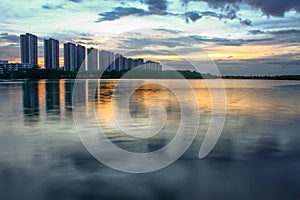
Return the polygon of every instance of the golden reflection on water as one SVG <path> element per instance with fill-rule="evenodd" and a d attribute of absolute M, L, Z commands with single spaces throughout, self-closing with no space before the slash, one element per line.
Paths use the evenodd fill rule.
<path fill-rule="evenodd" d="M 241 114 L 257 116 L 262 116 L 271 115 L 275 110 L 281 114 L 298 114 L 300 109 L 299 102 L 294 98 L 286 98 L 277 88 L 276 93 L 272 93 L 272 82 L 256 81 L 249 82 L 224 80 L 226 95 L 226 104 L 227 114 Z M 41 80 L 36 83 L 24 83 L 23 90 L 23 103 L 25 112 L 39 112 L 46 107 L 46 111 L 59 110 L 56 114 L 64 115 L 71 111 L 72 101 L 72 97 L 73 81 L 67 80 L 51 81 L 45 80 Z M 160 104 L 169 112 L 177 113 L 180 109 L 176 96 L 166 87 L 156 84 L 149 84 L 149 80 L 143 80 L 144 85 L 134 92 L 131 98 L 130 108 L 132 117 L 141 115 L 145 117 L 148 115 L 148 109 L 154 104 Z M 124 109 L 119 106 L 117 101 L 111 101 L 114 97 L 114 89 L 118 81 L 116 80 L 104 80 L 98 81 L 99 88 L 96 91 L 96 95 L 89 92 L 89 85 L 91 80 L 83 80 L 81 88 L 83 96 L 80 103 L 86 107 L 86 116 L 93 110 L 88 107 L 95 105 L 96 116 L 101 119 L 105 119 L 107 123 L 112 123 L 113 118 L 112 105 L 117 109 Z M 193 109 L 199 109 L 200 112 L 211 112 L 212 106 L 210 92 L 206 85 L 204 80 L 191 80 L 190 83 L 195 92 L 199 107 Z M 164 80 L 171 82 L 175 85 L 177 90 L 181 91 L 187 103 L 191 97 L 187 95 L 186 88 L 182 88 L 179 80 Z M 130 79 L 123 82 L 130 85 Z M 217 91 L 223 88 L 209 88 Z M 118 94 L 117 98 L 122 98 L 122 94 Z M 298 105 L 296 107 L 290 105 Z"/>
<path fill-rule="evenodd" d="M 122 98 L 122 94 L 114 93 L 114 89 L 116 85 L 117 81 L 111 81 L 104 84 L 101 83 L 101 89 L 96 91 L 96 95 L 95 102 L 96 100 L 95 108 L 97 117 L 100 123 L 108 126 L 114 124 L 114 119 L 113 108 L 115 108 L 117 112 L 115 114 L 122 112 L 129 108 L 131 116 L 135 122 L 150 123 L 149 112 L 151 106 L 159 104 L 164 108 L 169 115 L 169 120 L 166 121 L 170 123 L 173 120 L 171 116 L 176 113 L 176 117 L 173 118 L 178 118 L 178 111 L 180 108 L 178 104 L 177 100 L 174 94 L 169 90 L 163 86 L 156 84 L 146 84 L 134 91 L 130 99 L 130 104 L 127 108 L 120 104 L 118 100 Z M 123 92 L 129 92 L 128 90 Z M 129 84 L 128 83 L 123 84 Z"/>

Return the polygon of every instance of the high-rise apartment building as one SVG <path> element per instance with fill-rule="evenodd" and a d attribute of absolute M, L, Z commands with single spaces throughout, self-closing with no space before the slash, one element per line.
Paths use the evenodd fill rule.
<path fill-rule="evenodd" d="M 111 63 L 113 60 L 112 61 L 113 55 L 112 57 L 113 53 L 108 51 L 102 50 L 99 52 L 99 68 L 101 71 L 110 70 L 111 70 L 110 67 Z"/>
<path fill-rule="evenodd" d="M 134 59 L 134 66 L 132 67 L 136 68 L 137 66 L 137 68 L 143 65 L 144 61 L 144 59 L 140 58 L 136 59 Z"/>
<path fill-rule="evenodd" d="M 138 68 L 149 70 L 157 70 L 161 71 L 162 69 L 162 65 L 160 63 L 152 61 L 148 61 L 146 62 L 141 66 Z"/>
<path fill-rule="evenodd" d="M 116 70 L 115 61 L 115 54 L 113 52 L 109 52 L 108 56 L 109 58 L 109 71 L 111 71 Z"/>
<path fill-rule="evenodd" d="M 46 69 L 58 69 L 59 67 L 59 41 L 51 38 L 47 40 L 46 38 L 44 41 L 44 64 Z"/>
<path fill-rule="evenodd" d="M 122 65 L 121 61 L 122 63 L 122 57 L 121 59 L 122 55 L 118 53 L 116 53 L 115 56 L 114 64 L 115 66 L 115 70 L 117 71 L 121 71 Z"/>
<path fill-rule="evenodd" d="M 65 71 L 73 71 L 77 69 L 78 69 L 77 58 L 77 49 L 75 44 L 69 42 L 69 43 L 64 44 L 64 65 Z"/>
<path fill-rule="evenodd" d="M 20 35 L 21 56 L 21 60 L 22 64 L 29 64 L 33 66 L 37 66 L 38 64 L 38 40 L 37 36 L 27 33 L 24 35 Z"/>
<path fill-rule="evenodd" d="M 77 68 L 80 69 L 78 68 L 82 67 L 82 70 L 86 69 L 86 64 L 85 60 L 86 58 L 86 49 L 85 47 L 81 45 L 77 45 L 76 50 L 77 48 Z"/>
<path fill-rule="evenodd" d="M 88 64 L 88 71 L 97 71 L 99 67 L 98 66 L 98 59 L 99 53 L 98 55 L 98 50 L 93 48 L 88 48 L 87 52 L 88 54 L 87 60 Z"/>

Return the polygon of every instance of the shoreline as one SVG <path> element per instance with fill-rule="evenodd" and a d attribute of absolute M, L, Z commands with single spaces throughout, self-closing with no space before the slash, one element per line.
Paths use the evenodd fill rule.
<path fill-rule="evenodd" d="M 82 77 L 80 78 L 49 78 L 29 79 L 31 78 L 23 79 L 0 79 L 0 83 L 11 82 L 23 82 L 30 81 L 49 80 L 117 80 L 121 79 L 126 80 L 151 80 L 155 79 L 159 80 L 163 79 L 170 80 L 182 80 L 181 78 L 172 78 L 168 77 L 162 78 L 164 77 L 156 78 L 151 77 L 137 78 L 125 78 L 107 77 L 103 78 L 85 77 L 87 78 Z M 281 76 L 277 77 L 278 76 L 274 77 L 229 77 L 231 78 L 227 77 L 205 78 L 188 78 L 182 79 L 185 80 L 212 80 L 216 79 L 231 80 L 277 80 L 296 81 L 300 81 L 300 76 L 296 78 L 285 78 Z"/>
<path fill-rule="evenodd" d="M 12 71 L 8 73 L 0 74 L 0 82 L 15 81 L 38 80 L 42 80 L 49 79 L 53 80 L 68 79 L 73 80 L 78 79 L 193 79 L 197 80 L 206 79 L 234 79 L 257 80 L 300 80 L 300 75 L 213 75 L 209 73 L 200 73 L 195 71 L 185 70 L 165 70 L 161 71 L 151 70 L 136 69 L 127 74 L 128 70 L 118 71 L 106 71 L 102 72 L 96 71 L 65 71 L 53 69 L 46 69 L 33 68 L 23 71 Z"/>

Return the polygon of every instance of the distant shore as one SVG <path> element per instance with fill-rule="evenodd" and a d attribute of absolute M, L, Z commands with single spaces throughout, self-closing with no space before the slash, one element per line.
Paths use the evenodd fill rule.
<path fill-rule="evenodd" d="M 166 71 L 146 70 L 140 69 L 117 71 L 106 71 L 102 72 L 98 71 L 67 71 L 51 69 L 46 69 L 32 68 L 25 71 L 13 71 L 9 73 L 0 74 L 0 82 L 15 81 L 17 82 L 29 80 L 54 79 L 77 79 L 75 78 L 84 79 L 121 79 L 119 78 L 126 79 L 221 79 L 243 79 L 266 80 L 300 80 L 300 75 L 288 75 L 266 76 L 232 76 L 228 75 L 224 76 L 217 76 L 209 74 L 210 73 L 202 74 L 194 71 L 184 70 L 171 71 Z"/>
<path fill-rule="evenodd" d="M 283 80 L 300 81 L 300 75 L 296 77 L 292 76 L 281 76 L 255 77 L 225 77 L 219 78 L 221 77 L 211 78 L 185 78 L 191 80 L 211 79 L 238 80 Z M 32 79 L 0 79 L 0 83 L 11 82 L 21 82 L 39 80 L 75 80 L 75 78 L 36 78 Z M 104 77 L 98 78 L 92 77 L 94 78 L 88 77 L 82 77 L 78 79 L 103 79 L 101 80 L 110 79 L 120 79 L 121 78 L 111 77 Z M 181 79 L 179 78 L 162 78 L 164 77 L 156 78 L 150 78 L 152 77 L 144 78 L 146 77 L 142 78 L 139 77 L 135 78 L 131 77 L 133 78 L 123 78 L 122 79 L 174 79 Z"/>
<path fill-rule="evenodd" d="M 249 79 L 256 80 L 300 80 L 300 75 L 278 75 L 274 76 L 224 76 L 221 78 L 226 79 L 246 79 L 251 80 Z"/>

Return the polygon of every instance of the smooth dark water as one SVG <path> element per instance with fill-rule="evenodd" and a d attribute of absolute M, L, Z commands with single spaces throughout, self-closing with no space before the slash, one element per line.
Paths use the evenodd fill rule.
<path fill-rule="evenodd" d="M 144 174 L 129 174 L 116 171 L 100 163 L 90 155 L 80 141 L 75 128 L 72 112 L 73 103 L 83 108 L 83 116 L 88 115 L 90 102 L 96 102 L 97 117 L 104 126 L 109 138 L 120 147 L 135 152 L 148 152 L 161 148 L 171 140 L 180 120 L 180 110 L 175 97 L 166 88 L 150 85 L 139 89 L 132 97 L 130 105 L 130 115 L 139 122 L 145 123 L 149 122 L 148 111 L 149 105 L 158 102 L 166 108 L 168 115 L 167 125 L 163 132 L 150 139 L 144 140 L 135 140 L 123 135 L 112 125 L 111 98 L 116 80 L 107 80 L 102 85 L 101 92 L 95 96 L 89 93 L 89 81 L 82 81 L 85 94 L 79 102 L 72 102 L 73 82 L 68 80 L 52 81 L 17 83 L 0 83 L 0 199 L 73 199 L 181 199 L 300 199 L 300 83 L 291 81 L 235 80 L 225 80 L 227 113 L 225 125 L 220 139 L 211 153 L 204 159 L 198 159 L 198 153 L 209 122 L 211 109 L 209 94 L 202 79 L 191 81 L 200 106 L 201 121 L 198 134 L 193 144 L 179 160 L 166 168 L 155 172 Z M 166 80 L 176 85 L 180 86 L 180 81 Z"/>

